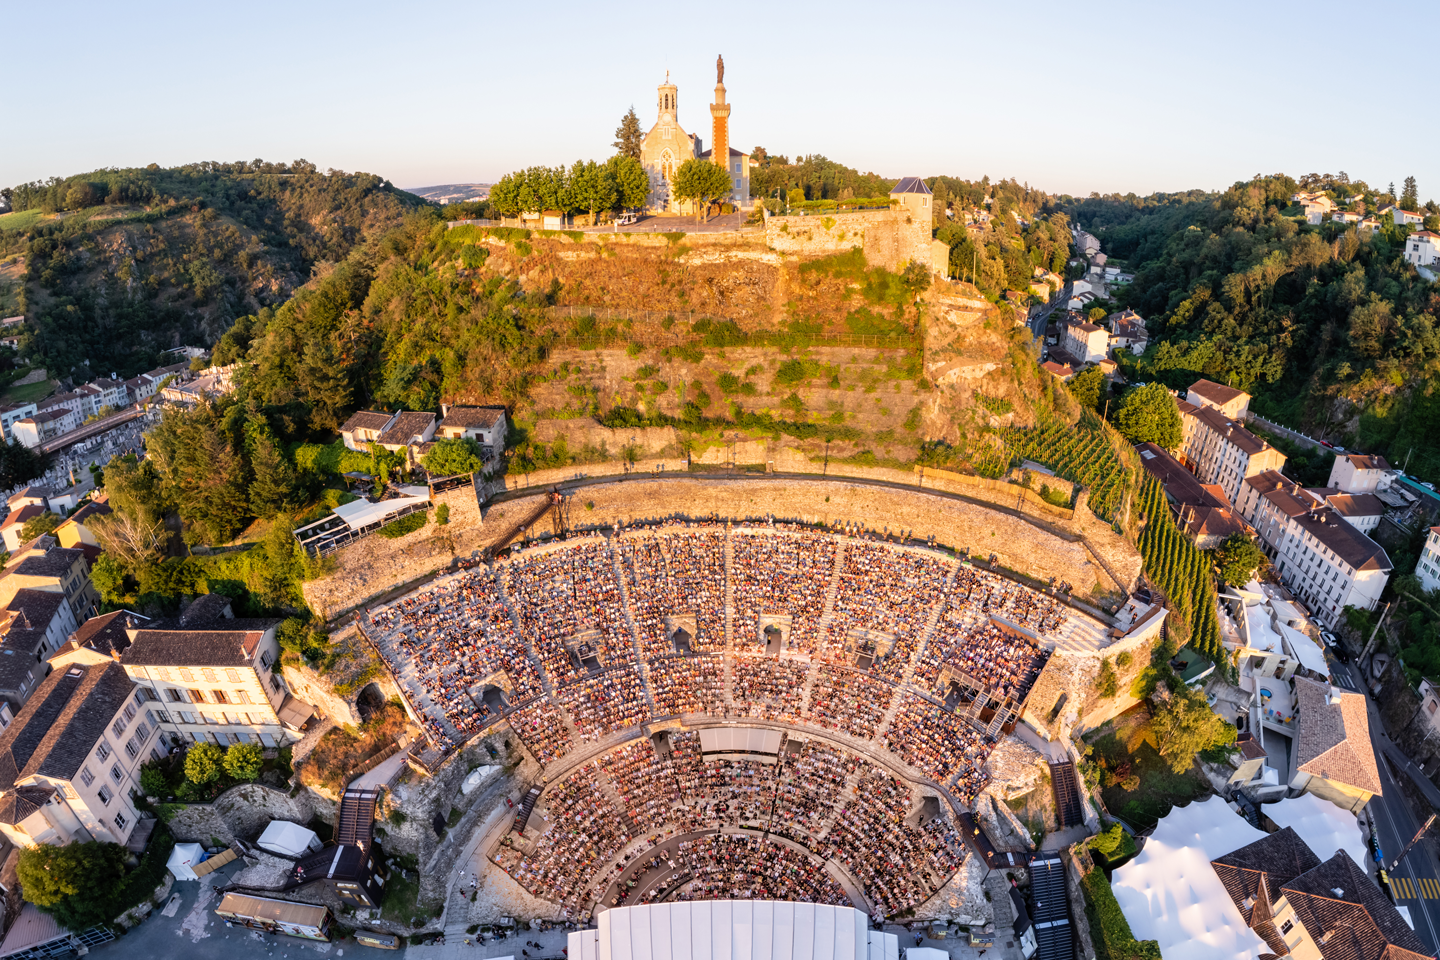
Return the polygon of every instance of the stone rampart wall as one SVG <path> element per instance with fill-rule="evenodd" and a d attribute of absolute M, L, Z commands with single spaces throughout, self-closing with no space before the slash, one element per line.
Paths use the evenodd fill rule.
<path fill-rule="evenodd" d="M 227 845 L 237 839 L 249 842 L 255 840 L 272 820 L 284 820 L 305 825 L 315 818 L 334 823 L 337 805 L 303 788 L 294 796 L 260 784 L 246 784 L 227 791 L 214 801 L 206 804 L 187 804 L 169 821 L 168 826 L 177 841 L 210 844 L 212 836 Z"/>

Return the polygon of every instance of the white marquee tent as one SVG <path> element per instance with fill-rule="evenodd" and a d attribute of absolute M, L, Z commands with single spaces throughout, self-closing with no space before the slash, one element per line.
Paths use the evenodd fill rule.
<path fill-rule="evenodd" d="M 765 754 L 775 758 L 780 748 L 781 733 L 776 730 L 765 728 L 720 726 L 699 729 L 702 754 L 708 759 L 722 759 L 732 756 L 738 759 L 766 761 Z"/>
<path fill-rule="evenodd" d="M 1250 929 L 1214 871 L 1211 861 L 1267 836 L 1233 811 L 1222 797 L 1214 796 L 1206 800 L 1175 808 L 1159 823 L 1138 857 L 1114 872 L 1112 889 L 1137 940 L 1157 940 L 1162 955 L 1168 960 L 1252 960 L 1270 948 Z"/>
<path fill-rule="evenodd" d="M 899 960 L 897 935 L 868 929 L 867 916 L 855 908 L 781 901 L 709 900 L 623 907 L 606 910 L 598 915 L 598 928 L 568 934 L 568 960 Z"/>
<path fill-rule="evenodd" d="M 269 824 L 256 842 L 262 849 L 288 857 L 299 857 L 309 851 L 318 851 L 323 846 L 318 837 L 313 831 L 292 822 L 275 820 Z"/>
<path fill-rule="evenodd" d="M 1322 862 L 1329 859 L 1338 849 L 1348 852 L 1362 870 L 1366 868 L 1366 846 L 1355 815 L 1320 797 L 1307 793 L 1297 797 L 1261 806 L 1261 812 L 1268 817 L 1280 828 L 1291 827 Z"/>
<path fill-rule="evenodd" d="M 205 860 L 207 856 L 200 844 L 196 843 L 176 843 L 167 862 L 167 867 L 176 880 L 199 880 L 199 876 L 193 868 Z"/>

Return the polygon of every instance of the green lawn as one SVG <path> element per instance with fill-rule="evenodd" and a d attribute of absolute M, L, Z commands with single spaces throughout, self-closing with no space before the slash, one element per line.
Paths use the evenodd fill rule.
<path fill-rule="evenodd" d="M 48 380 L 44 380 L 33 384 L 13 385 L 5 389 L 0 395 L 0 400 L 8 403 L 17 402 L 36 402 L 49 395 L 55 388 L 56 382 Z"/>
<path fill-rule="evenodd" d="M 7 230 L 22 230 L 30 227 L 39 221 L 43 216 L 42 212 L 38 209 L 22 211 L 0 215 L 0 231 Z"/>

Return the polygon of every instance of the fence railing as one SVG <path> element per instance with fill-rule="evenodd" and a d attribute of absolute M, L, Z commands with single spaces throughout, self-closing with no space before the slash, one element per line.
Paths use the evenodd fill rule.
<path fill-rule="evenodd" d="M 461 220 L 447 222 L 447 229 L 452 229 L 458 226 L 499 227 L 504 225 L 501 221 L 489 219 L 465 219 Z"/>

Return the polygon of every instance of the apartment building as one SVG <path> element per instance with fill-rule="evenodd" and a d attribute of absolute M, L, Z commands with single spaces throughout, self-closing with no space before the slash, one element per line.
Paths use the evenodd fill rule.
<path fill-rule="evenodd" d="M 1285 455 L 1250 432 L 1222 411 L 1222 407 L 1203 402 L 1199 405 L 1182 400 L 1178 405 L 1182 422 L 1182 441 L 1179 458 L 1203 483 L 1218 485 L 1232 503 L 1238 503 L 1241 485 L 1245 479 L 1268 470 L 1278 470 L 1286 460 Z M 1242 394 L 1244 407 L 1248 407 L 1248 396 Z M 1233 399 L 1227 406 L 1235 408 Z M 1197 395 L 1193 386 L 1190 395 Z"/>
<path fill-rule="evenodd" d="M 0 431 L 7 442 L 16 440 L 13 430 L 13 425 L 20 420 L 32 416 L 38 412 L 36 404 L 32 402 L 12 403 L 0 407 Z"/>
<path fill-rule="evenodd" d="M 275 635 L 280 620 L 234 619 L 227 600 L 218 594 L 200 596 L 182 616 L 149 622 L 123 611 L 89 622 L 84 643 L 117 659 L 131 679 L 153 700 L 161 728 L 182 740 L 226 745 L 248 741 L 271 747 L 295 742 L 314 708 L 290 695 L 278 672 L 279 647 Z"/>
<path fill-rule="evenodd" d="M 163 756 L 152 706 L 121 666 L 108 657 L 88 649 L 70 647 L 51 660 L 51 671 L 0 735 L 0 833 L 19 847 L 97 840 L 125 844 L 139 819 L 132 797 L 139 794 L 139 764 Z"/>
<path fill-rule="evenodd" d="M 79 623 L 95 615 L 99 608 L 100 598 L 89 577 L 89 564 L 83 549 L 60 547 L 53 535 L 45 535 L 19 547 L 12 555 L 4 570 L 0 572 L 0 604 L 9 604 L 18 591 L 26 588 L 63 594 L 70 607 L 74 622 Z"/>
<path fill-rule="evenodd" d="M 1393 471 L 1384 457 L 1376 455 L 1350 454 L 1336 455 L 1326 486 L 1348 494 L 1370 494 L 1389 487 L 1393 479 Z"/>
<path fill-rule="evenodd" d="M 1198 407 L 1212 407 L 1232 420 L 1243 422 L 1248 418 L 1248 405 L 1251 398 L 1249 394 L 1234 388 L 1205 379 L 1201 379 L 1188 388 L 1186 398 L 1188 402 Z"/>
<path fill-rule="evenodd" d="M 1330 506 L 1346 521 L 1362 533 L 1368 535 L 1377 528 L 1384 514 L 1384 502 L 1375 494 L 1352 494 L 1342 493 L 1332 488 L 1307 488 L 1307 492 L 1318 502 Z"/>
<path fill-rule="evenodd" d="M 1065 325 L 1062 332 L 1061 349 L 1081 363 L 1095 363 L 1108 358 L 1109 342 L 1109 334 L 1102 328 L 1087 321 Z"/>
<path fill-rule="evenodd" d="M 1393 568 L 1384 549 L 1353 525 L 1333 507 L 1273 469 L 1245 480 L 1236 505 L 1242 516 L 1256 531 L 1277 573 L 1297 598 L 1309 606 L 1318 621 L 1333 628 L 1346 605 L 1373 610 Z"/>
<path fill-rule="evenodd" d="M 15 440 L 25 446 L 33 449 L 50 440 L 77 429 L 82 424 L 82 417 L 73 410 L 65 407 L 56 407 L 48 410 L 43 410 L 14 422 L 12 432 Z"/>
<path fill-rule="evenodd" d="M 1440 588 L 1440 525 L 1429 529 L 1425 545 L 1419 558 L 1414 572 L 1426 592 Z"/>

